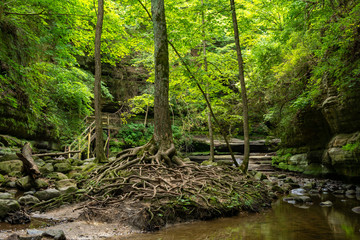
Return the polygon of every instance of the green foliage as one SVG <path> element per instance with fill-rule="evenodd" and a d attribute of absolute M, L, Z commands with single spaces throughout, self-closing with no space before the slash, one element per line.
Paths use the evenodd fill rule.
<path fill-rule="evenodd" d="M 142 124 L 134 123 L 130 123 L 125 125 L 124 125 L 110 142 L 110 151 L 116 153 L 128 148 L 139 146 L 146 144 L 152 138 L 154 129 L 153 124 L 146 127 Z M 188 151 L 191 145 L 192 141 L 190 134 L 182 130 L 182 128 L 177 126 L 172 126 L 173 135 L 174 141 L 176 146 L 179 151 Z"/>
<path fill-rule="evenodd" d="M 129 123 L 129 124 L 124 125 L 115 136 L 115 138 L 111 140 L 110 145 L 110 150 L 113 152 L 118 152 L 121 148 L 121 150 L 132 147 L 140 146 L 146 144 L 152 138 L 153 132 L 154 131 L 153 126 L 146 127 L 142 124 L 133 123 Z"/>
<path fill-rule="evenodd" d="M 292 155 L 294 155 L 294 150 L 290 148 L 286 149 L 287 148 L 284 148 L 277 151 L 277 155 L 272 158 L 272 165 L 277 167 L 282 168 L 287 165 L 289 160 Z"/>
<path fill-rule="evenodd" d="M 253 132 L 267 133 L 269 129 L 286 141 L 297 135 L 296 118 L 304 110 L 322 105 L 324 91 L 331 87 L 335 88 L 345 100 L 358 92 L 360 71 L 359 36 L 360 3 L 354 0 L 344 1 L 305 1 L 276 0 L 269 3 L 262 0 L 237 2 L 237 9 L 250 113 L 250 125 Z M 18 134 L 43 134 L 63 138 L 70 137 L 81 129 L 81 119 L 91 113 L 93 75 L 79 68 L 85 65 L 82 61 L 93 57 L 96 10 L 92 0 L 51 1 L 47 0 L 5 0 L 0 3 L 0 128 L 24 129 Z M 223 0 L 209 1 L 182 1 L 168 0 L 166 4 L 166 10 L 169 40 L 173 43 L 209 97 L 215 113 L 221 125 L 230 135 L 237 136 L 242 133 L 242 107 L 237 79 L 237 66 L 228 1 Z M 136 1 L 130 0 L 118 2 L 112 0 L 105 3 L 105 16 L 103 29 L 102 56 L 104 63 L 116 66 L 125 55 L 132 55 L 131 65 L 144 67 L 150 71 L 149 83 L 153 82 L 153 47 L 152 24 L 142 6 Z M 207 109 L 204 99 L 196 85 L 176 54 L 170 49 L 170 104 L 172 115 L 181 121 L 181 130 L 175 129 L 174 136 L 185 131 L 207 132 Z M 113 148 L 121 149 L 146 142 L 151 134 L 140 128 L 121 134 L 119 142 L 113 141 Z M 151 114 L 153 105 L 153 86 L 141 90 L 141 94 L 131 100 L 132 114 L 142 114 L 149 108 Z M 176 136 L 178 146 L 187 149 L 189 137 Z M 203 40 L 206 44 L 207 72 L 204 67 Z M 105 97 L 112 99 L 109 92 L 104 85 L 102 90 Z M 150 1 L 144 1 L 145 6 L 150 10 Z M 264 122 L 273 126 L 268 129 L 263 127 Z M 215 127 L 215 135 L 221 130 Z"/>
<path fill-rule="evenodd" d="M 349 143 L 343 146 L 342 149 L 346 151 L 348 151 L 354 153 L 360 153 L 360 142 L 356 141 L 358 142 L 353 143 Z"/>

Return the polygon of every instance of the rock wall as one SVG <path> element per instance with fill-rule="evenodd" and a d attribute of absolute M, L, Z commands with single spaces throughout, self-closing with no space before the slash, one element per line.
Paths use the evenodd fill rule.
<path fill-rule="evenodd" d="M 296 126 L 298 132 L 294 138 L 287 143 L 286 150 L 282 152 L 283 154 L 273 161 L 273 164 L 283 169 L 300 172 L 313 175 L 321 175 L 326 176 L 330 175 L 338 177 L 354 179 L 360 179 L 360 109 L 359 105 L 360 99 L 360 90 L 350 96 L 344 97 L 328 84 L 324 84 L 323 102 L 316 107 L 312 107 L 302 111 L 297 116 Z"/>
<path fill-rule="evenodd" d="M 129 99 L 141 93 L 141 91 L 145 89 L 149 75 L 148 71 L 144 67 L 140 66 L 136 67 L 131 64 L 134 56 L 127 56 L 117 62 L 116 65 L 103 64 L 102 69 L 102 79 L 115 99 L 111 101 L 106 98 L 102 105 L 104 112 L 116 112 L 119 108 L 119 102 L 125 102 Z M 85 56 L 83 57 L 78 57 L 77 59 L 81 67 L 94 73 L 94 60 L 91 58 Z"/>

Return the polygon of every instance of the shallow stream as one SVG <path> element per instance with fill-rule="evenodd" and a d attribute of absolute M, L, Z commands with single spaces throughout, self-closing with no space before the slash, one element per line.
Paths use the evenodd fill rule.
<path fill-rule="evenodd" d="M 313 205 L 295 205 L 285 202 L 281 199 L 273 203 L 272 209 L 262 213 L 256 214 L 252 214 L 203 222 L 197 222 L 175 225 L 154 233 L 140 234 L 132 235 L 128 237 L 114 237 L 110 240 L 206 240 L 310 240 L 360 240 L 360 214 L 353 213 L 352 208 L 360 205 L 360 200 L 355 198 L 340 197 L 336 197 L 330 194 L 312 195 Z M 319 203 L 329 200 L 333 202 L 333 206 L 329 207 L 321 207 Z"/>

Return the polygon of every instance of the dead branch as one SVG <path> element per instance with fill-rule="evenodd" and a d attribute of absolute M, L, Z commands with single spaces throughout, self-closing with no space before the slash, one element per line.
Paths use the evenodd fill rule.
<path fill-rule="evenodd" d="M 38 168 L 32 157 L 32 150 L 28 141 L 23 147 L 21 151 L 21 153 L 17 153 L 17 155 L 23 163 L 24 167 L 24 170 L 34 179 L 38 178 L 39 177 L 41 173 Z"/>

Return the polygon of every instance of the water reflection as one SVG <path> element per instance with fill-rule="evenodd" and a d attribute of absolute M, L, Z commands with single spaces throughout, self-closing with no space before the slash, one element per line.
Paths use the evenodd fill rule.
<path fill-rule="evenodd" d="M 360 205 L 359 201 L 355 199 L 333 197 L 329 194 L 327 195 L 320 195 L 316 197 L 312 197 L 315 203 L 307 208 L 303 208 L 292 205 L 281 200 L 274 203 L 272 209 L 264 213 L 241 216 L 204 222 L 197 222 L 186 224 L 176 225 L 158 232 L 149 234 L 139 234 L 128 237 L 115 237 L 110 239 L 115 240 L 186 240 L 236 240 L 330 240 L 356 240 L 360 239 L 360 215 L 352 212 L 352 208 Z M 328 200 L 333 201 L 333 206 L 329 207 L 320 207 L 318 203 Z"/>

